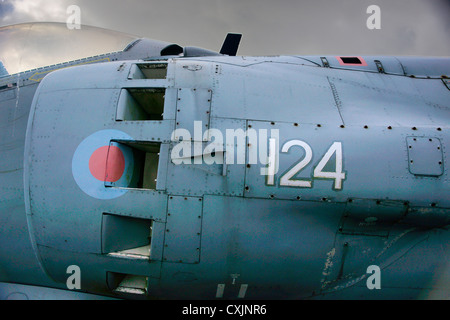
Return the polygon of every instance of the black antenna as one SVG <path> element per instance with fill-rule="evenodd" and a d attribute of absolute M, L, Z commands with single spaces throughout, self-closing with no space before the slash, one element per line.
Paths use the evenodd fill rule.
<path fill-rule="evenodd" d="M 231 56 L 236 56 L 242 35 L 243 34 L 240 34 L 228 33 L 220 51 L 221 54 L 223 54 Z"/>

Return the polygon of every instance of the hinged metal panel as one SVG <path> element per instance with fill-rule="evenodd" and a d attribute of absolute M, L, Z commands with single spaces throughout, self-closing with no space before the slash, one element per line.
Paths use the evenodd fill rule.
<path fill-rule="evenodd" d="M 202 211 L 202 197 L 169 196 L 166 228 L 165 233 L 163 260 L 165 262 L 192 263 L 198 263 L 200 258 L 200 245 L 201 233 Z"/>
<path fill-rule="evenodd" d="M 420 79 L 413 80 L 405 77 L 385 77 L 380 74 L 366 73 L 353 73 L 350 79 L 346 73 L 341 73 L 340 78 L 330 77 L 330 84 L 333 84 L 336 103 L 339 107 L 339 111 L 346 126 L 355 125 L 381 126 L 386 127 L 391 126 L 416 127 L 421 126 L 431 128 L 445 126 L 449 123 L 448 100 L 443 99 L 448 92 L 437 81 Z M 385 70 L 387 65 L 383 64 Z"/>
<path fill-rule="evenodd" d="M 167 183 L 166 188 L 169 194 L 183 195 L 186 194 L 200 196 L 206 194 L 213 194 L 237 196 L 242 196 L 244 188 L 245 162 L 245 153 L 238 156 L 237 139 L 231 134 L 237 131 L 245 132 L 245 121 L 241 120 L 212 118 L 211 123 L 212 127 L 223 136 L 223 141 L 216 141 L 214 137 L 209 136 L 209 141 L 201 143 L 187 141 L 184 150 L 180 152 L 180 147 L 183 142 L 174 142 L 171 146 L 169 153 L 172 161 L 169 161 L 167 171 Z M 234 156 L 234 163 L 224 163 L 227 148 L 229 153 L 233 152 Z M 216 144 L 214 148 L 209 148 L 210 151 L 214 149 L 214 156 L 205 149 Z M 227 132 L 227 128 L 231 133 L 229 139 L 226 138 Z M 239 157 L 243 159 L 242 163 L 239 163 Z M 207 162 L 207 160 L 213 161 L 214 157 L 214 162 Z M 184 154 L 185 150 L 188 155 Z M 241 143 L 245 143 L 245 139 Z"/>
<path fill-rule="evenodd" d="M 336 107 L 334 98 L 327 78 L 322 74 L 318 74 L 316 68 L 304 68 L 300 66 L 294 66 L 290 63 L 260 63 L 247 68 L 243 68 L 225 64 L 221 65 L 221 73 L 216 75 L 216 80 L 214 84 L 214 96 L 211 107 L 211 114 L 217 118 L 242 119 L 251 119 L 276 122 L 289 120 L 294 122 L 315 123 L 319 117 L 322 123 L 341 125 L 342 120 Z"/>
<path fill-rule="evenodd" d="M 439 176 L 443 174 L 444 167 L 443 166 L 443 158 L 441 142 L 437 137 L 407 137 L 408 160 L 410 173 L 415 175 L 432 176 Z"/>
<path fill-rule="evenodd" d="M 180 88 L 178 91 L 177 112 L 176 117 L 176 129 L 185 129 L 189 131 L 191 136 L 191 140 L 202 140 L 207 141 L 201 136 L 194 133 L 194 122 L 197 121 L 201 122 L 201 131 L 209 130 L 209 123 L 211 104 L 212 90 L 208 89 L 192 89 Z M 200 133 L 200 130 L 196 131 Z"/>

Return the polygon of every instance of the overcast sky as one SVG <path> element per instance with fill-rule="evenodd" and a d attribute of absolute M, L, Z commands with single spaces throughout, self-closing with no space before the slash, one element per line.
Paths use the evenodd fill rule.
<path fill-rule="evenodd" d="M 81 8 L 81 24 L 95 26 L 138 35 L 143 37 L 177 43 L 183 46 L 198 46 L 218 51 L 226 34 L 231 31 L 244 34 L 238 55 L 266 55 L 289 54 L 311 55 L 328 54 L 353 55 L 395 55 L 450 56 L 450 0 L 276 0 L 133 0 L 129 1 L 119 0 L 0 0 L 0 26 L 28 22 L 45 21 L 66 22 L 69 17 L 66 9 L 73 4 Z M 370 5 L 378 5 L 381 10 L 381 29 L 370 30 L 366 23 L 371 14 L 365 12 Z"/>

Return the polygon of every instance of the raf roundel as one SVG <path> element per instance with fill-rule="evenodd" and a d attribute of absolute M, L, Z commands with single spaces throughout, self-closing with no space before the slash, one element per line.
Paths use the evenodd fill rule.
<path fill-rule="evenodd" d="M 122 176 L 124 172 L 125 166 L 125 159 L 123 153 L 120 148 L 113 145 L 108 146 L 103 146 L 94 151 L 89 160 L 89 168 L 91 173 L 97 180 L 105 182 L 115 182 L 119 180 Z"/>
<path fill-rule="evenodd" d="M 129 190 L 122 188 L 115 188 L 111 186 L 115 184 L 123 186 L 129 185 L 132 174 L 134 170 L 134 160 L 132 150 L 121 144 L 113 142 L 119 140 L 133 140 L 130 136 L 123 132 L 116 130 L 101 130 L 89 136 L 80 143 L 75 152 L 72 161 L 72 174 L 77 184 L 83 192 L 92 197 L 105 200 L 110 199 L 114 199 L 124 194 Z"/>

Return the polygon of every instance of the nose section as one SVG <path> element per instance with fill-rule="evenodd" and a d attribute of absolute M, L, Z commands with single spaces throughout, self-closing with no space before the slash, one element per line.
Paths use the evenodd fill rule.
<path fill-rule="evenodd" d="M 161 263 L 149 263 L 161 261 L 168 199 L 165 184 L 171 132 L 175 126 L 174 112 L 164 112 L 167 106 L 176 106 L 176 89 L 169 88 L 169 82 L 166 78 L 167 64 L 159 62 L 153 66 L 149 63 L 145 68 L 137 68 L 135 63 L 124 61 L 68 68 L 53 72 L 43 79 L 35 95 L 28 124 L 25 152 L 25 193 L 31 238 L 43 268 L 55 282 L 66 283 L 68 266 L 75 264 L 82 270 L 81 288 L 102 294 L 112 294 L 118 288 L 128 288 L 129 280 L 111 287 L 110 275 L 121 275 L 116 279 L 159 279 Z M 133 292 L 147 295 L 147 287 L 137 291 L 131 286 Z M 146 286 L 150 286 L 151 280 L 145 280 Z"/>

